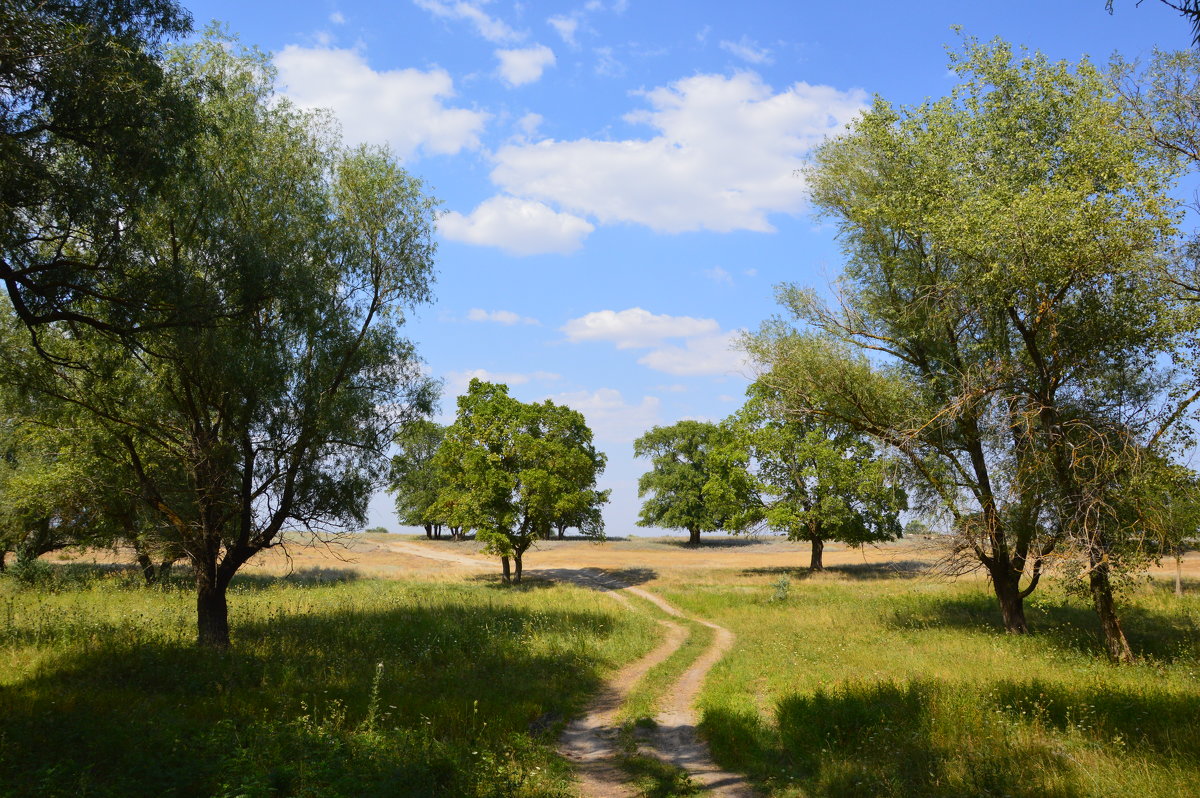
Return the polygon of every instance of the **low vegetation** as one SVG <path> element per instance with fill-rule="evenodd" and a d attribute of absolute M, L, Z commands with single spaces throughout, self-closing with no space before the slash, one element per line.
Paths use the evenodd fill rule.
<path fill-rule="evenodd" d="M 194 643 L 194 596 L 187 581 L 147 589 L 133 570 L 102 573 L 53 565 L 34 590 L 11 578 L 0 579 L 0 795 L 77 796 L 453 795 L 458 796 L 568 795 L 568 770 L 552 749 L 562 719 L 577 711 L 607 673 L 652 648 L 658 627 L 643 614 L 627 613 L 599 593 L 535 581 L 523 590 L 499 590 L 491 580 L 427 584 L 352 579 L 335 572 L 316 573 L 311 579 L 235 579 L 232 616 L 235 650 L 198 649 Z"/>
<path fill-rule="evenodd" d="M 1175 596 L 1166 582 L 1148 584 L 1129 594 L 1126 627 L 1139 661 L 1126 669 L 1108 665 L 1099 622 L 1085 600 L 1044 589 L 1027 607 L 1034 635 L 1005 635 L 983 582 L 953 582 L 845 567 L 810 579 L 804 569 L 793 570 L 787 599 L 778 600 L 778 573 L 742 574 L 727 583 L 678 585 L 664 594 L 679 606 L 726 626 L 738 636 L 738 645 L 712 672 L 701 699 L 704 727 L 717 761 L 725 768 L 749 773 L 773 796 L 1022 796 L 1193 795 L 1200 772 L 1200 595 Z"/>

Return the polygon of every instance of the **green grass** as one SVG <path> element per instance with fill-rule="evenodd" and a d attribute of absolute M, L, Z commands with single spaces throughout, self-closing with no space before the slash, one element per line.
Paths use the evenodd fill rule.
<path fill-rule="evenodd" d="M 563 719 L 579 709 L 607 673 L 651 649 L 659 632 L 655 623 L 590 590 L 533 582 L 520 589 L 503 589 L 484 581 L 427 584 L 345 579 L 330 571 L 308 580 L 240 579 L 230 591 L 234 649 L 226 654 L 194 647 L 194 596 L 183 584 L 166 590 L 141 588 L 130 574 L 58 567 L 54 582 L 35 591 L 0 578 L 0 796 L 79 796 L 331 796 L 346 795 L 546 796 L 569 794 L 568 773 L 552 746 Z"/>
<path fill-rule="evenodd" d="M 1192 796 L 1200 782 L 1200 601 L 1195 592 L 1179 600 L 1163 585 L 1150 586 L 1128 598 L 1123 614 L 1126 630 L 1141 660 L 1132 668 L 1107 664 L 1093 615 L 1084 603 L 1043 589 L 1029 601 L 1029 619 L 1036 633 L 1025 638 L 1003 635 L 987 585 L 838 572 L 792 583 L 787 601 L 773 601 L 768 576 L 744 574 L 737 584 L 679 585 L 665 593 L 670 600 L 731 629 L 739 638 L 733 652 L 714 668 L 701 698 L 703 729 L 720 765 L 749 774 L 772 796 Z"/>

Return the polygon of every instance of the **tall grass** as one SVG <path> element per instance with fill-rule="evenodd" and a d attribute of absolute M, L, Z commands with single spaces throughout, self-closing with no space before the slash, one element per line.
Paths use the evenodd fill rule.
<path fill-rule="evenodd" d="M 734 651 L 714 669 L 702 696 L 703 726 L 717 760 L 727 768 L 750 773 L 772 796 L 1193 796 L 1200 781 L 1200 597 L 1173 597 L 1166 585 L 1150 585 L 1130 597 L 1124 612 L 1125 627 L 1141 661 L 1132 667 L 1113 667 L 1106 662 L 1095 619 L 1086 605 L 1047 588 L 1034 595 L 1028 613 L 1036 634 L 1021 638 L 1003 634 L 993 600 L 982 583 L 953 584 L 868 572 L 839 572 L 791 582 L 788 599 L 779 602 L 766 574 L 745 574 L 730 583 L 675 587 L 666 594 L 674 602 L 730 628 L 739 638 Z"/>
<path fill-rule="evenodd" d="M 580 708 L 604 675 L 653 647 L 658 625 L 592 591 L 534 582 L 523 589 L 501 589 L 485 581 L 428 584 L 370 581 L 240 579 L 230 588 L 234 650 L 223 654 L 194 647 L 194 596 L 184 583 L 164 589 L 141 588 L 130 574 L 59 570 L 55 579 L 34 589 L 0 578 L 0 795 L 393 796 L 544 796 L 570 793 L 565 767 L 552 748 L 561 720 Z"/>

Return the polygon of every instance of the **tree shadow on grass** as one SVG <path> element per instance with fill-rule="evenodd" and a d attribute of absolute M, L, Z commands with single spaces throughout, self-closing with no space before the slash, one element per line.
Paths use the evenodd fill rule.
<path fill-rule="evenodd" d="M 682 537 L 660 538 L 655 541 L 670 546 L 692 550 L 714 548 L 718 549 L 750 547 L 780 542 L 776 539 L 759 537 L 735 537 L 707 538 L 702 535 L 698 544 L 691 544 L 688 538 Z"/>
<path fill-rule="evenodd" d="M 908 579 L 929 575 L 928 563 L 915 560 L 901 560 L 882 563 L 847 564 L 828 566 L 822 571 L 815 571 L 806 567 L 784 566 L 747 568 L 740 571 L 743 576 L 772 575 L 787 576 L 792 579 L 803 580 L 822 574 L 827 574 L 860 581 L 890 579 Z"/>
<path fill-rule="evenodd" d="M 1070 690 L 1036 681 L 1024 683 L 949 685 L 930 682 L 894 683 L 847 683 L 806 695 L 791 695 L 779 702 L 775 725 L 753 713 L 722 709 L 706 711 L 702 726 L 716 759 L 726 768 L 746 772 L 771 791 L 789 787 L 809 796 L 943 796 L 980 795 L 1075 798 L 1093 794 L 1093 774 L 1072 759 L 1070 747 L 1137 741 L 1142 748 L 1135 753 L 1171 763 L 1183 755 L 1195 760 L 1200 738 L 1194 724 L 1200 698 L 1180 702 L 1176 695 L 1150 689 L 1133 693 L 1097 688 Z M 1078 726 L 1079 717 L 1091 724 Z"/>
<path fill-rule="evenodd" d="M 235 623 L 233 651 L 206 651 L 185 644 L 129 645 L 116 630 L 44 652 L 37 669 L 0 689 L 0 794 L 45 796 L 278 795 L 505 795 L 518 793 L 537 767 L 556 767 L 547 736 L 539 742 L 528 734 L 530 723 L 541 716 L 571 716 L 600 685 L 599 661 L 571 641 L 612 635 L 615 621 L 606 614 L 550 609 L 526 610 L 489 603 L 436 605 L 419 601 L 392 609 L 344 609 L 310 614 L 278 614 L 268 622 Z"/>
<path fill-rule="evenodd" d="M 1124 603 L 1118 610 L 1126 636 L 1136 656 L 1166 662 L 1185 660 L 1200 661 L 1200 626 L 1194 616 L 1153 610 L 1136 604 Z M 1088 655 L 1103 656 L 1105 651 L 1099 621 L 1091 607 L 1081 602 L 1059 598 L 1039 600 L 1027 600 L 1026 613 L 1032 634 L 1059 649 Z M 981 592 L 971 596 L 940 597 L 902 606 L 894 610 L 888 623 L 894 627 L 908 629 L 947 628 L 1005 634 L 999 610 L 993 596 Z"/>

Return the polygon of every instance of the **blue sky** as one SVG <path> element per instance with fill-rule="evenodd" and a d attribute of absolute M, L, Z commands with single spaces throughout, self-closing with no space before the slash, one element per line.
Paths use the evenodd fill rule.
<path fill-rule="evenodd" d="M 660 0 L 579 0 L 573 4 L 468 0 L 186 2 L 200 28 L 215 19 L 274 57 L 282 91 L 303 106 L 330 107 L 341 120 L 347 140 L 386 143 L 441 201 L 436 302 L 419 310 L 409 329 L 433 375 L 446 381 L 441 420 L 451 420 L 457 395 L 472 375 L 505 382 L 521 400 L 555 399 L 585 413 L 610 464 L 602 484 L 614 493 L 605 517 L 611 536 L 636 532 L 636 482 L 646 463 L 632 459 L 632 440 L 651 426 L 689 418 L 718 420 L 738 408 L 750 372 L 728 343 L 776 312 L 772 286 L 785 281 L 824 287 L 839 274 L 841 257 L 831 229 L 811 218 L 797 170 L 813 145 L 838 130 L 875 94 L 902 105 L 945 95 L 953 85 L 944 48 L 959 46 L 952 25 L 983 41 L 997 36 L 1057 58 L 1105 61 L 1116 51 L 1128 58 L 1190 45 L 1189 26 L 1157 1 L 1118 0 L 1110 17 L 1102 0 L 1012 0 L 1008 2 L 683 2 Z M 399 529 L 387 495 L 372 502 L 371 524 Z"/>

